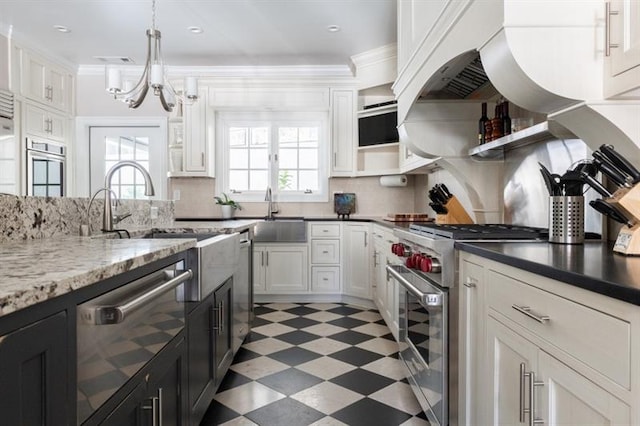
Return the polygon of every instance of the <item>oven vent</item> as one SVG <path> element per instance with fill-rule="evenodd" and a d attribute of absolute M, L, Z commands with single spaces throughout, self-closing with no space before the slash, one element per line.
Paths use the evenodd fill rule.
<path fill-rule="evenodd" d="M 489 80 L 485 72 L 479 55 L 447 83 L 443 90 L 460 98 L 464 99 L 486 84 Z"/>
<path fill-rule="evenodd" d="M 14 119 L 14 96 L 11 92 L 4 90 L 0 90 L 0 116 L 9 119 Z"/>

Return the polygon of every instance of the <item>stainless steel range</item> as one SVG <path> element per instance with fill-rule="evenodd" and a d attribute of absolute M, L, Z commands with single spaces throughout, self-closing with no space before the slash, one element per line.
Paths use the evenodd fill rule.
<path fill-rule="evenodd" d="M 408 371 L 408 379 L 415 394 L 431 424 L 444 426 L 457 423 L 457 367 L 454 361 L 458 359 L 458 311 L 457 264 L 454 247 L 456 241 L 502 240 L 547 240 L 547 229 L 505 225 L 439 225 L 431 223 L 412 224 L 409 230 L 393 230 L 400 242 L 392 246 L 392 252 L 398 257 L 387 268 L 388 274 L 400 284 L 400 313 L 399 353 Z"/>

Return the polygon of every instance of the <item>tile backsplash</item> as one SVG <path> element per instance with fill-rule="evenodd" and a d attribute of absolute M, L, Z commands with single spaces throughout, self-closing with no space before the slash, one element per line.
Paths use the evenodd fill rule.
<path fill-rule="evenodd" d="M 413 177 L 409 175 L 409 184 L 405 187 L 384 187 L 379 184 L 379 177 L 333 178 L 329 180 L 329 188 L 330 200 L 326 202 L 298 203 L 277 202 L 280 216 L 334 217 L 333 194 L 337 192 L 348 192 L 356 194 L 356 212 L 353 216 L 377 217 L 386 215 L 390 213 L 406 213 L 415 211 L 415 206 Z M 221 217 L 220 206 L 216 205 L 214 200 L 215 190 L 215 180 L 207 178 L 170 178 L 169 194 L 174 194 L 179 190 L 180 200 L 175 200 L 175 218 L 196 218 L 201 219 Z M 267 209 L 267 202 L 246 202 L 241 204 L 243 209 L 236 212 L 236 217 L 261 217 L 266 215 Z"/>

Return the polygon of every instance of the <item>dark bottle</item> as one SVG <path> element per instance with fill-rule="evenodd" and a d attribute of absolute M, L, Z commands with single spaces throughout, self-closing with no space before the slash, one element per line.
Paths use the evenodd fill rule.
<path fill-rule="evenodd" d="M 481 145 L 487 142 L 486 133 L 486 124 L 489 120 L 487 114 L 487 102 L 482 103 L 482 113 L 478 123 L 478 144 Z"/>
<path fill-rule="evenodd" d="M 511 119 L 509 115 L 508 101 L 506 101 L 501 105 L 503 105 L 502 110 L 502 131 L 503 135 L 506 135 L 511 134 Z"/>

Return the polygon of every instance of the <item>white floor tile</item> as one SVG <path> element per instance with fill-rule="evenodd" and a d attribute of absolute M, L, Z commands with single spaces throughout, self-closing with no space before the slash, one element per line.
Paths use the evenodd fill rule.
<path fill-rule="evenodd" d="M 397 380 L 403 380 L 406 376 L 405 366 L 403 365 L 403 361 L 388 357 L 385 357 L 363 366 L 361 368 L 375 373 L 383 376 L 391 378 Z"/>
<path fill-rule="evenodd" d="M 263 335 L 272 337 L 297 330 L 295 328 L 276 323 L 272 323 L 254 328 L 251 330 Z"/>
<path fill-rule="evenodd" d="M 422 411 L 420 406 L 415 398 L 410 386 L 401 382 L 397 382 L 372 394 L 368 397 L 382 403 L 410 414 L 415 415 Z"/>
<path fill-rule="evenodd" d="M 323 311 L 315 313 L 311 314 L 305 316 L 305 318 L 311 319 L 316 321 L 325 322 L 331 321 L 343 317 L 340 315 L 329 312 Z"/>
<path fill-rule="evenodd" d="M 289 368 L 289 366 L 285 364 L 270 358 L 264 356 L 256 358 L 244 362 L 232 365 L 230 369 L 251 379 L 256 380 L 266 376 Z"/>
<path fill-rule="evenodd" d="M 378 337 L 384 335 L 389 334 L 390 330 L 386 325 L 382 325 L 373 323 L 369 323 L 352 329 L 354 331 L 367 334 Z"/>
<path fill-rule="evenodd" d="M 308 426 L 348 426 L 348 425 L 334 418 L 327 416 L 315 422 Z"/>
<path fill-rule="evenodd" d="M 299 347 L 318 353 L 322 355 L 328 355 L 339 351 L 345 349 L 351 345 L 331 339 L 325 337 L 318 339 L 299 345 Z"/>
<path fill-rule="evenodd" d="M 305 328 L 304 331 L 324 337 L 328 336 L 342 332 L 346 330 L 345 328 L 325 323 L 321 323 Z"/>
<path fill-rule="evenodd" d="M 286 396 L 269 388 L 257 382 L 250 382 L 245 384 L 220 393 L 216 394 L 215 399 L 222 404 L 235 411 L 240 414 L 244 414 L 279 400 Z"/>
<path fill-rule="evenodd" d="M 243 349 L 244 348 L 262 355 L 266 355 L 280 351 L 288 348 L 293 347 L 293 345 L 278 339 L 274 338 L 267 338 L 254 342 L 248 343 L 243 345 Z"/>
<path fill-rule="evenodd" d="M 369 322 L 373 322 L 378 321 L 382 319 L 382 317 L 379 313 L 370 311 L 364 311 L 362 312 L 351 315 L 350 314 L 350 318 L 358 319 L 361 320 Z"/>
<path fill-rule="evenodd" d="M 326 414 L 331 414 L 365 397 L 355 392 L 329 382 L 324 382 L 317 385 L 292 395 L 291 398 Z"/>
<path fill-rule="evenodd" d="M 240 416 L 222 424 L 221 426 L 260 426 L 258 425 L 247 418 L 243 416 Z"/>
<path fill-rule="evenodd" d="M 326 310 L 324 311 L 331 309 L 341 306 L 342 305 L 330 303 L 314 303 L 312 304 L 305 305 L 308 307 L 313 309 L 322 310 Z"/>
<path fill-rule="evenodd" d="M 290 319 L 297 318 L 297 315 L 291 314 L 287 312 L 281 311 L 273 311 L 275 312 L 270 312 L 265 314 L 259 315 L 259 318 L 261 318 L 268 321 L 275 322 L 281 322 Z"/>
<path fill-rule="evenodd" d="M 284 310 L 293 308 L 301 306 L 302 305 L 291 303 L 270 303 L 272 304 L 263 305 L 267 308 L 278 310 Z"/>
<path fill-rule="evenodd" d="M 352 365 L 335 359 L 324 356 L 295 367 L 300 370 L 316 376 L 325 380 L 333 378 L 358 368 Z"/>
<path fill-rule="evenodd" d="M 366 341 L 354 346 L 364 349 L 387 356 L 388 356 L 398 351 L 398 343 L 384 338 L 377 337 L 377 338 Z"/>

